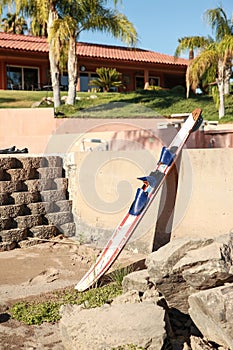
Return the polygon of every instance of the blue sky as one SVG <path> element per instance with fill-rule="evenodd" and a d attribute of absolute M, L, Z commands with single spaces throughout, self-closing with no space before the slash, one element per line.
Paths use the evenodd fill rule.
<path fill-rule="evenodd" d="M 122 0 L 122 5 L 118 5 L 118 10 L 126 15 L 136 28 L 140 40 L 138 44 L 138 47 L 166 54 L 173 55 L 178 44 L 178 39 L 187 36 L 191 36 L 198 35 L 203 36 L 212 35 L 212 31 L 209 25 L 203 19 L 203 15 L 206 10 L 216 8 L 220 6 L 224 9 L 229 19 L 232 18 L 233 10 L 233 0 L 149 0 Z M 89 32 L 83 32 L 80 37 L 80 41 L 104 44 L 117 45 L 125 45 L 121 42 L 114 39 L 109 35 Z M 187 58 L 187 55 L 182 56 Z"/>

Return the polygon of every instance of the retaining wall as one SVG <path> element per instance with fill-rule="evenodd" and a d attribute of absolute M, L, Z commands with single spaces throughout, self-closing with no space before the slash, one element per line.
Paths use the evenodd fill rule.
<path fill-rule="evenodd" d="M 68 198 L 68 179 L 64 177 L 63 163 L 62 158 L 57 156 L 39 157 L 31 157 L 20 155 L 16 157 L 6 156 L 0 156 L 0 251 L 9 250 L 18 247 L 22 247 L 38 243 L 40 239 L 48 239 L 62 233 L 66 236 L 73 236 L 75 233 L 75 225 L 73 221 L 72 206 L 72 202 Z"/>
<path fill-rule="evenodd" d="M 27 147 L 31 154 L 62 153 L 68 152 L 72 143 L 76 143 L 78 140 L 89 137 L 94 134 L 94 138 L 102 138 L 108 141 L 112 150 L 117 150 L 116 143 L 118 141 L 117 146 L 128 150 L 129 141 L 131 141 L 130 149 L 147 148 L 156 148 L 153 144 L 153 135 L 167 144 L 178 130 L 173 127 L 165 129 L 162 124 L 181 122 L 173 119 L 159 118 L 158 117 L 145 119 L 141 118 L 121 119 L 67 118 L 54 118 L 54 110 L 51 108 L 28 108 L 26 109 L 0 109 L 0 149 L 8 148 L 14 145 L 20 149 Z M 228 125 L 224 130 L 222 126 L 219 130 L 213 131 L 198 131 L 192 134 L 187 143 L 187 148 L 233 147 L 233 127 Z"/>
<path fill-rule="evenodd" d="M 176 166 L 170 174 L 165 184 L 136 230 L 127 247 L 132 250 L 145 253 L 157 249 L 171 240 L 178 237 L 211 237 L 230 232 L 233 228 L 233 178 L 231 166 L 233 162 L 233 149 L 184 149 L 181 157 Z M 114 229 L 128 209 L 135 196 L 136 190 L 142 183 L 136 178 L 147 174 L 151 171 L 159 156 L 160 150 L 159 147 L 155 153 L 144 150 L 137 151 L 105 152 L 76 152 L 66 155 L 65 165 L 69 179 L 71 199 L 73 200 L 73 212 L 75 216 L 78 237 L 82 240 L 103 247 Z"/>

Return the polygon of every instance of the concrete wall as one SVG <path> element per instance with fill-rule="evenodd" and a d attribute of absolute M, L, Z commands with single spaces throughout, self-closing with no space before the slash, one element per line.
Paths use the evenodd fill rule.
<path fill-rule="evenodd" d="M 104 243 L 133 200 L 136 189 L 142 185 L 136 178 L 141 175 L 148 174 L 156 163 L 163 144 L 168 144 L 177 131 L 173 126 L 163 130 L 156 127 L 165 120 L 157 119 L 127 119 L 123 120 L 79 119 L 54 119 L 53 109 L 1 109 L 0 114 L 0 149 L 15 145 L 19 148 L 28 147 L 30 154 L 58 154 L 64 156 L 67 175 L 69 179 L 69 190 L 73 203 L 77 226 L 77 235 L 90 241 L 98 241 L 100 245 Z M 191 235 L 210 236 L 226 233 L 233 228 L 231 213 L 233 202 L 232 190 L 233 180 L 231 165 L 233 161 L 233 149 L 220 148 L 222 149 L 189 149 L 183 151 L 181 161 L 171 174 L 166 185 L 133 236 L 130 247 L 139 250 L 150 251 L 157 248 L 175 237 Z M 95 144 L 94 152 L 87 151 L 83 152 L 83 140 L 87 138 L 100 138 L 109 142 L 111 151 L 105 152 L 96 152 L 103 144 Z M 193 133 L 187 145 L 200 147 L 203 143 L 203 133 Z M 232 130 L 227 136 L 227 147 L 232 147 L 229 138 L 233 135 Z M 179 177 L 177 196 L 175 191 L 178 171 Z M 221 129 L 221 141 L 219 146 L 224 147 L 223 134 Z M 218 134 L 214 133 L 215 145 L 218 144 Z M 90 149 L 94 145 L 86 143 L 86 148 Z M 175 211 L 172 210 L 175 201 Z"/>
<path fill-rule="evenodd" d="M 178 195 L 175 211 L 175 218 L 181 217 L 173 229 L 172 238 L 182 237 L 186 236 L 201 237 L 206 236 L 210 237 L 215 236 L 233 231 L 233 175 L 232 171 L 233 157 L 233 149 L 228 149 L 208 149 L 200 150 L 196 149 L 183 151 L 188 155 L 190 163 L 182 161 L 179 178 Z M 183 206 L 184 194 L 188 194 L 189 198 L 186 208 Z"/>
<path fill-rule="evenodd" d="M 54 110 L 51 108 L 29 108 L 27 109 L 0 109 L 0 149 L 8 148 L 14 145 L 20 149 L 27 147 L 32 154 L 57 153 L 67 153 L 73 145 L 79 143 L 82 139 L 91 137 L 102 138 L 108 141 L 112 150 L 121 149 L 142 149 L 147 148 L 152 149 L 158 147 L 155 143 L 156 139 L 167 145 L 178 130 L 171 125 L 175 120 L 157 117 L 145 119 L 141 118 L 121 119 L 101 119 L 85 118 L 81 119 L 71 118 L 54 118 Z M 192 134 L 186 147 L 197 148 L 209 147 L 209 138 L 205 143 L 205 134 L 201 131 Z M 233 133 L 229 134 L 227 133 L 221 141 L 221 147 L 224 147 L 225 137 L 227 137 L 227 147 L 232 147 L 233 143 Z M 218 145 L 218 135 L 214 135 L 214 145 Z M 170 123 L 169 128 L 162 128 L 165 123 Z M 207 135 L 212 140 L 212 135 Z"/>
<path fill-rule="evenodd" d="M 181 159 L 170 175 L 167 182 L 137 228 L 128 246 L 129 249 L 136 250 L 140 252 L 150 252 L 153 248 L 156 249 L 170 240 L 179 237 L 211 237 L 229 232 L 233 227 L 233 177 L 230 166 L 233 162 L 233 149 L 195 149 L 193 150 L 183 150 Z M 69 190 L 73 204 L 73 210 L 76 220 L 77 234 L 82 240 L 95 243 L 100 247 L 104 245 L 114 229 L 128 209 L 134 197 L 137 187 L 141 187 L 141 182 L 136 177 L 150 173 L 158 158 L 160 149 L 155 152 L 151 152 L 147 150 L 136 151 L 106 152 L 75 152 L 66 155 L 65 166 L 70 186 Z M 177 181 L 178 172 L 178 188 L 176 193 Z"/>

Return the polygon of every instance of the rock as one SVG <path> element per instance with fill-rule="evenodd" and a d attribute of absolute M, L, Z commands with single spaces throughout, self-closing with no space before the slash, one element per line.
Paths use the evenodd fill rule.
<path fill-rule="evenodd" d="M 217 349 L 211 345 L 201 338 L 193 336 L 190 337 L 190 341 L 191 349 L 194 350 L 212 350 Z"/>
<path fill-rule="evenodd" d="M 210 341 L 214 342 L 220 345 L 228 348 L 233 349 L 233 324 L 232 320 L 233 308 L 233 284 L 227 284 L 224 286 L 214 288 L 196 293 L 190 296 L 188 300 L 190 306 L 189 311 L 190 316 L 205 338 Z"/>
<path fill-rule="evenodd" d="M 147 269 L 143 269 L 145 270 L 135 271 L 125 276 L 122 283 L 123 288 L 123 292 L 126 292 L 132 290 L 136 290 L 140 292 L 144 292 L 149 288 L 148 283 L 149 277 Z"/>
<path fill-rule="evenodd" d="M 71 306 L 63 307 L 61 312 L 62 316 L 60 323 L 60 330 L 63 344 L 65 349 L 70 350 L 88 350 L 92 349 L 99 350 L 108 350 L 129 344 L 133 344 L 137 346 L 152 350 L 157 350 L 162 348 L 166 334 L 164 320 L 164 310 L 152 302 L 141 303 L 109 305 L 105 305 L 99 308 L 91 309 L 84 309 L 79 306 Z"/>
<path fill-rule="evenodd" d="M 113 300 L 112 305 L 119 304 L 132 303 L 130 304 L 139 303 L 141 302 L 139 295 L 139 292 L 136 290 L 131 290 L 127 292 L 118 296 Z"/>
<path fill-rule="evenodd" d="M 150 279 L 153 282 L 159 279 L 167 276 L 173 272 L 174 267 L 186 254 L 190 250 L 197 249 L 203 246 L 205 246 L 213 242 L 213 239 L 201 239 L 186 238 L 182 239 L 177 239 L 170 242 L 166 245 L 162 247 L 158 250 L 149 255 L 146 260 L 146 266 L 147 266 Z"/>
<path fill-rule="evenodd" d="M 187 239 L 189 238 L 175 240 L 169 243 L 150 255 L 146 260 L 146 264 L 148 268 L 149 279 L 164 296 L 169 306 L 177 308 L 184 313 L 188 313 L 188 296 L 199 290 L 221 285 L 233 278 L 232 258 L 233 256 L 233 234 L 229 234 L 213 239 Z"/>

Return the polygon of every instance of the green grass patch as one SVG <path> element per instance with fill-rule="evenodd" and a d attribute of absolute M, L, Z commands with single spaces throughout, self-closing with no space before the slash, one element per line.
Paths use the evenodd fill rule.
<path fill-rule="evenodd" d="M 99 307 L 106 303 L 110 303 L 114 298 L 122 293 L 122 287 L 117 283 L 112 283 L 99 288 L 94 288 L 89 290 L 85 292 L 78 292 L 73 289 L 69 289 L 54 293 L 40 302 L 32 301 L 22 301 L 15 304 L 10 308 L 9 312 L 11 317 L 29 325 L 40 325 L 44 322 L 49 322 L 53 323 L 59 321 L 61 317 L 60 316 L 59 311 L 61 306 L 67 304 L 76 304 L 80 305 L 83 304 L 87 308 Z"/>
<path fill-rule="evenodd" d="M 213 100 L 212 96 L 191 95 L 190 99 L 186 99 L 184 92 L 179 89 L 166 90 L 160 89 L 154 90 L 141 90 L 129 93 L 90 93 L 78 92 L 75 106 L 68 106 L 63 102 L 57 111 L 57 117 L 88 118 L 154 118 L 157 116 L 164 116 L 168 117 L 172 114 L 177 113 L 185 113 L 193 111 L 197 107 L 202 109 L 204 119 L 209 120 L 218 120 L 218 111 Z M 39 102 L 44 98 L 53 96 L 52 91 L 28 91 L 0 90 L 0 108 L 30 108 L 35 102 Z M 225 98 L 226 115 L 220 122 L 222 123 L 233 122 L 233 94 Z M 67 96 L 67 92 L 61 92 L 61 96 Z M 46 107 L 43 103 L 40 107 Z M 53 107 L 53 105 L 48 105 L 47 107 Z"/>

